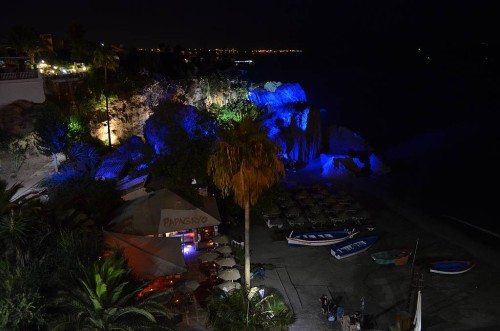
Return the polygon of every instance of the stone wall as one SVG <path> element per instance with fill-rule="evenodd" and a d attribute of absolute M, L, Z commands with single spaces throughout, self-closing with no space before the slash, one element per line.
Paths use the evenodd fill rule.
<path fill-rule="evenodd" d="M 42 103 L 45 101 L 44 84 L 43 79 L 40 74 L 37 78 L 31 79 L 4 80 L 0 80 L 0 107 L 7 105 L 20 100 L 24 100 L 29 102 L 38 103 Z"/>

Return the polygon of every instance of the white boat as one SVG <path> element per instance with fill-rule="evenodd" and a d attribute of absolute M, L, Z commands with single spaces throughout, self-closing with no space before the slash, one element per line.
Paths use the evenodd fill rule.
<path fill-rule="evenodd" d="M 351 238 L 358 233 L 353 230 L 329 230 L 331 231 L 309 232 L 293 234 L 293 230 L 288 237 L 286 237 L 289 245 L 293 246 L 297 245 L 316 246 L 333 245 L 344 241 Z"/>
<path fill-rule="evenodd" d="M 368 237 L 357 238 L 347 241 L 343 242 L 331 248 L 331 253 L 335 258 L 340 259 L 346 258 L 362 252 L 368 249 L 378 240 L 378 236 L 370 236 Z"/>

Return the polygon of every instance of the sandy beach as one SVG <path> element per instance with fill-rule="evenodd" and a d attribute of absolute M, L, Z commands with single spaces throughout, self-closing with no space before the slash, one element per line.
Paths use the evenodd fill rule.
<path fill-rule="evenodd" d="M 422 287 L 422 330 L 498 330 L 500 326 L 500 308 L 496 295 L 500 294 L 500 263 L 497 251 L 473 239 L 466 233 L 431 215 L 401 201 L 384 187 L 384 176 L 360 178 L 321 178 L 319 167 L 313 163 L 301 171 L 287 175 L 285 179 L 288 185 L 308 186 L 328 183 L 347 192 L 370 212 L 375 228 L 372 233 L 379 236 L 379 240 L 368 251 L 346 259 L 338 260 L 331 256 L 329 246 L 315 247 L 289 247 L 285 240 L 273 240 L 272 232 L 262 220 L 256 219 L 252 224 L 252 262 L 274 264 L 276 268 L 267 272 L 264 279 L 256 281 L 252 285 L 266 285 L 279 289 L 289 301 L 298 319 L 291 330 L 323 330 L 340 329 L 339 322 L 328 322 L 320 311 L 319 297 L 323 294 L 342 298 L 340 305 L 344 307 L 347 314 L 360 310 L 362 297 L 364 302 L 365 329 L 387 330 L 408 307 L 411 282 L 412 264 L 397 267 L 377 265 L 368 255 L 372 252 L 395 248 L 405 248 L 414 249 L 418 239 L 418 245 L 415 258 L 415 271 L 421 273 Z M 442 275 L 429 273 L 429 262 L 443 259 L 473 259 L 476 264 L 475 269 L 460 275 Z"/>

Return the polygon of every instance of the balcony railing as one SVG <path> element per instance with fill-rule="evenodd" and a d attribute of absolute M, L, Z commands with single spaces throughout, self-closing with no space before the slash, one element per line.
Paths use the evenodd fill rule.
<path fill-rule="evenodd" d="M 0 80 L 13 80 L 26 79 L 30 79 L 37 78 L 38 74 L 37 70 L 31 70 L 33 71 L 17 72 L 0 73 Z"/>

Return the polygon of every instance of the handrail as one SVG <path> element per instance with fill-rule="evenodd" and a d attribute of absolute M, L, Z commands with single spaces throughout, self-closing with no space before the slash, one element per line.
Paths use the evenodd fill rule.
<path fill-rule="evenodd" d="M 35 70 L 32 71 L 20 72 L 0 73 L 0 80 L 11 80 L 30 79 L 37 78 L 39 73 Z"/>

